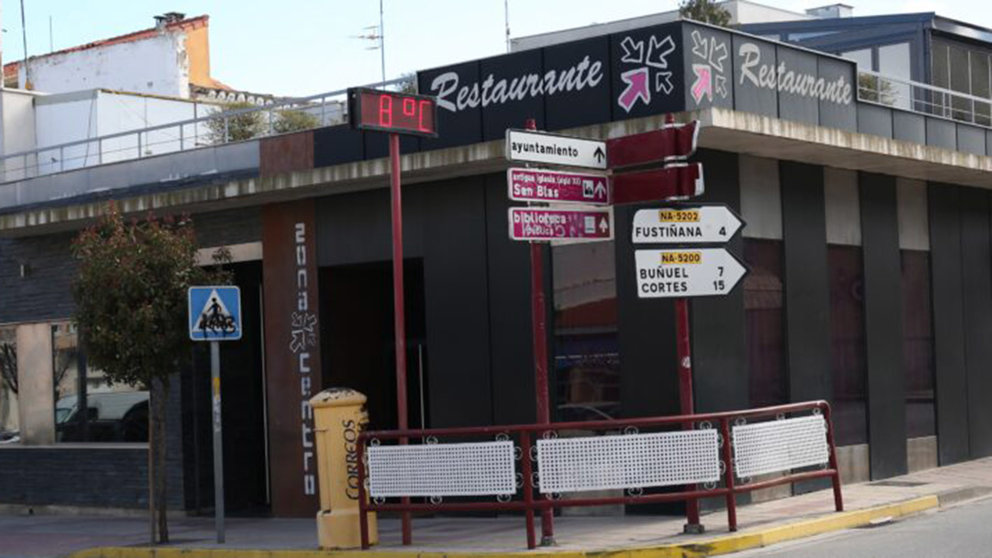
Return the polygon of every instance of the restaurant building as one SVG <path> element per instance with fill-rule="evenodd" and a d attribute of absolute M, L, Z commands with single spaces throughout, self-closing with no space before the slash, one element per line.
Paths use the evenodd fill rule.
<path fill-rule="evenodd" d="M 992 130 L 982 118 L 991 102 L 986 95 L 859 73 L 857 61 L 750 34 L 682 20 L 555 44 L 418 72 L 419 91 L 438 96 L 440 137 L 402 139 L 409 423 L 431 427 L 523 423 L 535 420 L 528 246 L 508 239 L 505 132 L 535 118 L 538 129 L 603 139 L 658 129 L 668 113 L 703 123 L 696 160 L 704 165 L 706 191 L 698 200 L 728 204 L 747 224 L 727 248 L 748 264 L 751 272 L 729 296 L 694 299 L 691 304 L 695 401 L 698 411 L 727 410 L 822 398 L 833 404 L 842 472 L 848 480 L 878 479 L 992 454 L 992 409 L 982 399 L 992 388 L 992 297 Z M 316 511 L 314 447 L 308 397 L 326 386 L 349 386 L 367 394 L 373 428 L 395 426 L 387 138 L 339 126 L 198 148 L 0 183 L 0 341 L 16 347 L 17 394 L 19 442 L 0 445 L 0 505 L 141 508 L 145 497 L 145 447 L 125 435 L 123 411 L 107 440 L 82 439 L 58 411 L 73 408 L 61 386 L 92 401 L 111 399 L 98 371 L 87 370 L 71 325 L 72 237 L 115 199 L 126 212 L 192 213 L 204 250 L 228 245 L 244 305 L 245 339 L 222 347 L 227 508 L 235 513 L 310 516 Z M 631 225 L 634 211 L 657 203 L 614 207 L 615 240 L 544 247 L 553 413 L 558 420 L 667 415 L 679 410 L 672 300 L 637 298 Z M 209 371 L 203 351 L 196 350 L 175 380 L 170 407 L 170 505 L 192 511 L 211 507 Z M 100 423 L 100 410 L 74 414 Z"/>

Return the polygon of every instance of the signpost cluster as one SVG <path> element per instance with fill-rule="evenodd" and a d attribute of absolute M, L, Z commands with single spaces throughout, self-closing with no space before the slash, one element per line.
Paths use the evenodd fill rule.
<path fill-rule="evenodd" d="M 581 171 L 513 167 L 507 170 L 508 193 L 510 200 L 529 203 L 527 207 L 512 207 L 509 211 L 509 238 L 531 243 L 532 314 L 538 423 L 549 423 L 546 325 L 540 243 L 585 242 L 613 239 L 612 205 L 664 201 L 661 207 L 636 211 L 631 228 L 631 243 L 645 248 L 635 251 L 636 281 L 638 298 L 675 298 L 680 406 L 681 414 L 693 414 L 692 371 L 687 300 L 691 297 L 728 295 L 748 271 L 740 261 L 720 245 L 733 238 L 744 223 L 724 204 L 692 204 L 687 201 L 704 193 L 703 165 L 689 160 L 697 148 L 699 122 L 676 124 L 670 115 L 661 129 L 602 141 L 537 132 L 531 119 L 526 130 L 506 130 L 506 158 L 512 162 L 590 169 Z M 688 501 L 686 532 L 702 532 L 697 500 Z M 543 543 L 551 542 L 553 534 L 550 513 L 542 515 Z"/>

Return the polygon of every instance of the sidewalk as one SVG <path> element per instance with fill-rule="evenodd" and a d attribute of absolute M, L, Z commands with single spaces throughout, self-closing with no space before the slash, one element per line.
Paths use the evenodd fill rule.
<path fill-rule="evenodd" d="M 526 550 L 522 517 L 482 518 L 449 517 L 414 520 L 414 547 L 400 546 L 398 520 L 380 520 L 380 544 L 371 551 L 318 552 L 314 520 L 266 519 L 228 519 L 227 545 L 215 545 L 212 518 L 186 518 L 170 521 L 173 546 L 146 548 L 147 522 L 144 518 L 102 518 L 71 516 L 0 516 L 0 556 L 50 556 L 71 555 L 75 558 L 140 558 L 191 555 L 229 558 L 242 557 L 302 558 L 310 556 L 370 558 L 380 556 L 407 557 L 430 555 L 465 556 L 519 554 L 529 556 L 553 555 L 562 558 L 605 554 L 628 557 L 669 556 L 711 556 L 868 524 L 872 521 L 912 514 L 992 493 L 992 457 L 876 482 L 844 486 L 845 512 L 834 513 L 831 490 L 827 490 L 738 508 L 740 530 L 734 534 L 727 531 L 725 511 L 715 511 L 702 517 L 708 533 L 698 536 L 681 535 L 682 517 L 556 517 L 557 547 Z"/>

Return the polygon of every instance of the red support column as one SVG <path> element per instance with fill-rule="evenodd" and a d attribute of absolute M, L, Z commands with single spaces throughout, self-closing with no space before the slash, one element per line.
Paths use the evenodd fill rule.
<path fill-rule="evenodd" d="M 538 424 L 549 424 L 551 420 L 549 405 L 547 334 L 545 296 L 543 278 L 543 261 L 541 244 L 531 241 L 530 246 L 531 280 L 531 295 L 534 363 L 535 371 L 536 415 Z M 554 545 L 553 509 L 549 507 L 541 510 L 542 545 Z M 536 121 L 528 118 L 525 129 L 536 130 Z"/>
<path fill-rule="evenodd" d="M 400 150 L 398 133 L 389 134 L 389 146 L 391 169 L 390 183 L 391 201 L 392 247 L 393 288 L 394 304 L 394 325 L 398 429 L 404 430 L 408 429 L 407 410 L 407 384 L 404 287 L 403 264 L 403 241 Z M 410 512 L 405 511 L 401 513 L 402 533 L 402 541 L 405 546 L 412 543 Z M 409 497 L 403 497 L 402 504 L 409 504 Z M 407 444 L 407 438 L 400 438 L 400 444 Z"/>

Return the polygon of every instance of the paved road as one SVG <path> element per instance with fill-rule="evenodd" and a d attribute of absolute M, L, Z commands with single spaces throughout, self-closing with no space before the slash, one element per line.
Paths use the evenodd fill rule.
<path fill-rule="evenodd" d="M 734 558 L 965 558 L 992 557 L 992 497 L 974 502 L 967 503 L 940 511 L 913 517 L 883 526 L 851 530 L 773 547 L 734 554 Z"/>

